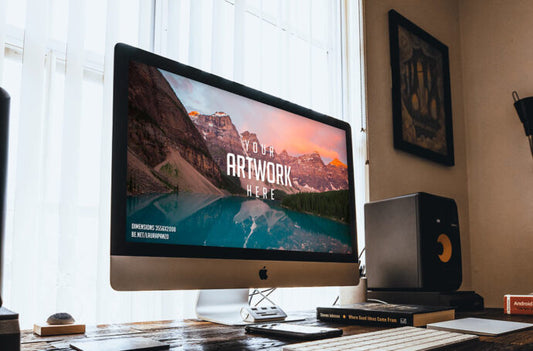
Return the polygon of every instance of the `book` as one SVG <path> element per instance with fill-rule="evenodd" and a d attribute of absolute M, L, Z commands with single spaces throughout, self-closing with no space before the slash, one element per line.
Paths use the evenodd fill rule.
<path fill-rule="evenodd" d="M 0 350 L 19 350 L 20 346 L 20 330 L 18 314 L 7 309 L 1 306 L 0 311 Z"/>
<path fill-rule="evenodd" d="M 533 324 L 497 320 L 480 318 L 463 318 L 457 320 L 428 324 L 426 328 L 431 329 L 446 331 L 474 334 L 482 336 L 497 336 L 515 331 L 526 329 L 533 327 Z"/>
<path fill-rule="evenodd" d="M 4 307 L 0 307 L 0 320 L 17 320 L 17 322 L 19 317 L 18 313 L 11 311 Z"/>
<path fill-rule="evenodd" d="M 350 324 L 373 325 L 388 327 L 411 326 L 424 326 L 431 323 L 455 319 L 455 309 L 449 307 L 414 305 L 371 303 L 358 303 L 358 304 L 323 307 L 317 307 L 317 319 L 324 321 L 330 321 Z"/>
<path fill-rule="evenodd" d="M 518 314 L 533 315 L 533 294 L 529 295 L 516 295 L 508 294 L 504 296 L 504 314 Z"/>
<path fill-rule="evenodd" d="M 19 315 L 16 313 L 9 310 L 4 307 L 0 307 L 0 336 L 20 334 L 19 321 Z"/>

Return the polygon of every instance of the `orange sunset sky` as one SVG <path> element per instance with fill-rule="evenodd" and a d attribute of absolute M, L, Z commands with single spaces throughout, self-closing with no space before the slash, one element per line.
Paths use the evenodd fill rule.
<path fill-rule="evenodd" d="M 192 80 L 165 71 L 161 71 L 179 98 L 186 108 L 188 112 L 197 111 L 202 114 L 212 114 L 216 112 L 225 112 L 230 116 L 239 133 L 246 131 L 257 134 L 258 138 L 261 143 L 274 146 L 276 152 L 280 153 L 285 149 L 292 157 L 317 151 L 321 156 L 324 163 L 328 163 L 336 158 L 347 165 L 346 139 L 344 130 L 333 127 L 247 98 Z"/>

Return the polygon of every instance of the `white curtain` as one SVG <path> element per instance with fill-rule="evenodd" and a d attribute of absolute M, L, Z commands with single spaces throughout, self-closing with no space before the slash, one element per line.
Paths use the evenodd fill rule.
<path fill-rule="evenodd" d="M 194 317 L 195 291 L 155 292 L 114 292 L 109 285 L 109 248 L 113 51 L 116 42 L 123 42 L 149 50 L 350 122 L 354 131 L 358 194 L 358 202 L 364 203 L 364 133 L 359 133 L 362 124 L 359 1 L 241 0 L 0 0 L 0 83 L 12 96 L 10 127 L 6 229 L 3 298 L 6 306 L 20 313 L 22 327 L 27 328 L 54 312 L 69 311 L 80 321 L 89 324 Z M 310 309 L 317 305 L 332 303 L 337 293 L 335 288 L 310 288 L 306 289 L 280 289 L 276 294 L 276 301 L 288 309 Z"/>

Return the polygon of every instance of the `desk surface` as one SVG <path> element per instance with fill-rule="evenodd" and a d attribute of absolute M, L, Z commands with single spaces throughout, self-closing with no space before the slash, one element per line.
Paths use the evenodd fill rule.
<path fill-rule="evenodd" d="M 103 325 L 88 327 L 85 335 L 62 336 L 52 337 L 40 337 L 29 331 L 23 331 L 21 351 L 53 350 L 70 351 L 69 344 L 75 340 L 79 340 L 142 336 L 165 342 L 171 345 L 170 350 L 192 350 L 196 351 L 221 350 L 258 350 L 281 351 L 283 346 L 297 341 L 288 339 L 276 338 L 270 338 L 245 333 L 243 327 L 230 327 L 190 319 L 192 320 L 172 321 L 145 322 L 122 324 Z M 498 337 L 481 337 L 479 342 L 447 348 L 447 350 L 474 351 L 480 350 L 487 351 L 491 350 L 512 351 L 533 350 L 533 328 L 525 331 L 512 333 Z M 372 327 L 326 323 L 317 321 L 313 312 L 299 313 L 307 320 L 301 324 L 339 327 L 344 330 L 344 335 L 350 335 L 383 329 L 378 327 Z M 479 312 L 457 313 L 457 318 L 472 317 L 489 318 L 533 323 L 533 316 L 510 316 L 504 315 L 502 309 L 490 309 Z"/>

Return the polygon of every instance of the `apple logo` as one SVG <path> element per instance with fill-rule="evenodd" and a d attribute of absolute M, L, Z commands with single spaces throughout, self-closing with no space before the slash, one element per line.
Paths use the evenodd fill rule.
<path fill-rule="evenodd" d="M 267 270 L 265 265 L 263 268 L 259 270 L 259 276 L 261 280 L 265 280 L 268 279 Z"/>

